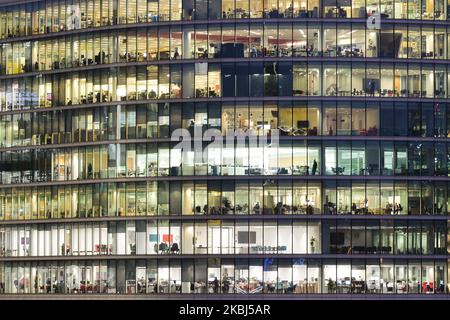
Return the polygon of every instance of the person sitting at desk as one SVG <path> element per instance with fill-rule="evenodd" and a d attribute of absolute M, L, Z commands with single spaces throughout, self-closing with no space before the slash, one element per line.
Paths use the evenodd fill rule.
<path fill-rule="evenodd" d="M 229 291 L 230 284 L 226 276 L 224 276 L 222 282 L 222 292 L 224 293 L 228 293 Z"/>
<path fill-rule="evenodd" d="M 388 203 L 386 204 L 385 213 L 388 214 L 392 213 L 392 204 Z"/>
<path fill-rule="evenodd" d="M 277 214 L 281 214 L 282 212 L 283 206 L 282 202 L 278 202 L 275 208 L 275 210 Z"/>
<path fill-rule="evenodd" d="M 327 18 L 329 18 L 333 17 L 333 9 L 331 8 L 329 8 L 325 16 Z"/>
<path fill-rule="evenodd" d="M 254 207 L 253 209 L 253 213 L 255 214 L 259 214 L 260 212 L 260 206 L 259 202 L 257 202 Z"/>
<path fill-rule="evenodd" d="M 278 57 L 279 55 L 279 49 L 277 45 L 274 45 L 273 48 L 273 52 L 274 56 Z"/>
<path fill-rule="evenodd" d="M 352 205 L 352 212 L 355 214 L 359 213 L 359 209 L 358 211 L 356 204 L 354 202 Z"/>
<path fill-rule="evenodd" d="M 226 214 L 230 212 L 231 211 L 233 211 L 233 207 L 232 209 L 230 200 L 226 199 L 225 199 L 221 202 L 223 203 L 222 212 Z"/>
<path fill-rule="evenodd" d="M 257 57 L 257 50 L 255 46 L 252 46 L 250 54 L 251 57 Z"/>

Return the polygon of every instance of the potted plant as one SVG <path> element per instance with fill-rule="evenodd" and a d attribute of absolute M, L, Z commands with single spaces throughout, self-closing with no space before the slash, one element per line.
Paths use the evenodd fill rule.
<path fill-rule="evenodd" d="M 335 293 L 336 285 L 335 281 L 334 281 L 330 278 L 326 281 L 328 281 L 327 284 L 328 293 Z"/>
<path fill-rule="evenodd" d="M 310 240 L 310 251 L 311 253 L 315 253 L 315 245 L 316 239 L 312 236 Z"/>

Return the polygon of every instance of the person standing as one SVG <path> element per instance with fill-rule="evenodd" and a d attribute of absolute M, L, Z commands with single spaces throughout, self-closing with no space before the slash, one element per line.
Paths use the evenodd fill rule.
<path fill-rule="evenodd" d="M 218 277 L 215 277 L 213 285 L 214 285 L 214 293 L 218 293 L 219 289 L 219 282 L 217 278 Z"/>
<path fill-rule="evenodd" d="M 318 165 L 316 159 L 314 159 L 312 169 L 312 175 L 315 175 L 317 170 Z"/>
<path fill-rule="evenodd" d="M 175 49 L 173 58 L 175 59 L 179 59 L 180 55 L 179 54 L 177 46 Z"/>
<path fill-rule="evenodd" d="M 371 79 L 369 81 L 369 85 L 370 95 L 373 96 L 375 95 L 375 81 Z"/>

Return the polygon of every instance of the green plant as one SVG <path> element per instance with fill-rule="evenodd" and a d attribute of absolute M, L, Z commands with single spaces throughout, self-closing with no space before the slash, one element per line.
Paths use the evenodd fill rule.
<path fill-rule="evenodd" d="M 333 293 L 334 292 L 336 288 L 336 284 L 335 281 L 333 281 L 330 277 L 327 281 L 327 288 L 329 293 Z"/>

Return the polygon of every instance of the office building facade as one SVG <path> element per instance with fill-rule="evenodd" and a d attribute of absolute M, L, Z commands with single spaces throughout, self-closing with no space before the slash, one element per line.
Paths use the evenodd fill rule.
<path fill-rule="evenodd" d="M 159 297 L 265 297 L 302 299 L 312 297 L 410 297 L 448 299 L 450 287 L 449 280 L 450 116 L 450 8 L 447 0 L 64 0 L 6 1 L 0 4 L 0 297 L 69 295 Z"/>

